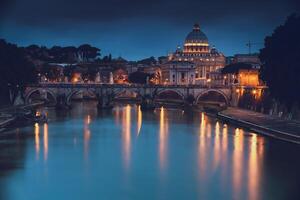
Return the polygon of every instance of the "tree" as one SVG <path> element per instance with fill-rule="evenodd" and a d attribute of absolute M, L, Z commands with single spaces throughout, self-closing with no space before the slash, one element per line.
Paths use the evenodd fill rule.
<path fill-rule="evenodd" d="M 75 66 L 71 65 L 67 65 L 66 67 L 65 65 L 63 72 L 64 76 L 68 77 L 70 79 L 71 78 L 73 73 L 75 70 Z"/>
<path fill-rule="evenodd" d="M 260 52 L 260 58 L 262 62 L 261 74 L 261 78 L 265 81 L 269 88 L 271 94 L 275 99 L 284 104 L 290 109 L 294 104 L 299 104 L 300 100 L 300 77 L 299 79 L 300 71 L 300 66 L 299 62 L 300 54 L 300 17 L 294 14 L 289 16 L 284 25 L 282 25 L 276 28 L 271 36 L 267 36 L 265 39 L 265 46 Z"/>
<path fill-rule="evenodd" d="M 84 44 L 78 47 L 78 53 L 80 56 L 83 62 L 87 62 L 91 60 L 95 60 L 99 55 L 100 57 L 100 49 L 99 49 L 88 44 Z"/>
<path fill-rule="evenodd" d="M 103 57 L 102 61 L 105 62 L 111 62 L 112 60 L 112 56 L 110 53 L 107 57 L 107 55 Z"/>
<path fill-rule="evenodd" d="M 138 64 L 151 65 L 153 65 L 157 63 L 157 59 L 156 61 L 155 57 L 152 56 L 152 57 L 147 58 L 137 61 Z"/>
<path fill-rule="evenodd" d="M 44 64 L 46 65 L 43 65 L 40 72 L 41 72 L 41 74 L 46 76 L 49 80 L 56 81 L 60 78 L 60 71 L 57 66 L 52 66 L 48 64 Z"/>
<path fill-rule="evenodd" d="M 94 81 L 98 72 L 99 72 L 99 70 L 97 66 L 88 66 L 86 71 L 82 74 L 84 80 L 86 79 L 92 81 Z"/>
<path fill-rule="evenodd" d="M 128 77 L 130 83 L 145 84 L 147 83 L 147 76 L 150 81 L 150 74 L 138 71 L 136 72 L 134 72 L 129 75 L 129 79 Z"/>
<path fill-rule="evenodd" d="M 10 102 L 9 90 L 11 90 L 13 96 L 17 96 L 16 95 L 20 89 L 22 90 L 26 84 L 33 83 L 37 82 L 37 75 L 36 70 L 34 66 L 27 58 L 24 48 L 20 48 L 13 44 L 8 43 L 4 40 L 0 38 L 0 100 L 2 104 L 6 104 Z"/>
<path fill-rule="evenodd" d="M 221 71 L 223 74 L 235 74 L 239 72 L 239 70 L 244 69 L 248 69 L 246 70 L 252 69 L 252 65 L 248 63 L 247 63 L 239 62 L 241 63 L 236 63 L 230 64 L 224 67 Z"/>

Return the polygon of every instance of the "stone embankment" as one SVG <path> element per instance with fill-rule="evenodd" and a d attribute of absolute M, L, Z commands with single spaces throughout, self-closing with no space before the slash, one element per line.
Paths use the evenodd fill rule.
<path fill-rule="evenodd" d="M 280 118 L 255 112 L 231 107 L 227 109 L 218 113 L 217 116 L 223 120 L 249 129 L 260 134 L 268 136 L 282 140 L 295 143 L 300 144 L 300 121 L 286 120 L 280 119 Z"/>
<path fill-rule="evenodd" d="M 34 103 L 26 105 L 16 106 L 11 106 L 0 109 L 0 132 L 5 131 L 7 127 L 14 123 L 18 118 L 17 116 L 21 114 L 25 114 L 23 115 L 29 114 L 31 113 L 31 109 L 32 109 L 38 106 L 43 105 L 42 101 L 41 103 Z"/>

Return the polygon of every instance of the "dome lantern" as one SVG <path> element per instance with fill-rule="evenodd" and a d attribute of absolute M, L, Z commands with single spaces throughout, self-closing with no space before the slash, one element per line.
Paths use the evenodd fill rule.
<path fill-rule="evenodd" d="M 198 23 L 195 23 L 193 29 L 195 31 L 200 31 L 200 27 Z"/>

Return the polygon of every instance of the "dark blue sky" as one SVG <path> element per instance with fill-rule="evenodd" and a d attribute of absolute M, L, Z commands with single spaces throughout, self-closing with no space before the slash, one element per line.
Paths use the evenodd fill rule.
<path fill-rule="evenodd" d="M 112 53 L 113 57 L 121 56 L 127 59 L 134 60 L 151 56 L 160 56 L 174 50 L 178 44 L 182 44 L 185 37 L 192 28 L 193 24 L 197 22 L 208 37 L 210 44 L 215 46 L 227 56 L 237 53 L 248 53 L 246 45 L 248 40 L 259 44 L 254 47 L 256 49 L 261 48 L 265 36 L 271 34 L 275 27 L 283 23 L 287 16 L 294 12 L 299 12 L 300 4 L 297 0 L 254 0 L 250 1 L 232 0 L 221 1 L 217 0 L 212 1 L 192 0 L 177 1 L 167 0 L 154 0 L 150 1 L 140 0 L 24 0 L 2 0 L 0 7 L 1 16 L 0 27 L 0 37 L 23 46 L 31 44 L 45 45 L 50 47 L 54 45 L 73 45 L 77 46 L 83 43 L 89 43 L 102 49 L 102 54 Z"/>

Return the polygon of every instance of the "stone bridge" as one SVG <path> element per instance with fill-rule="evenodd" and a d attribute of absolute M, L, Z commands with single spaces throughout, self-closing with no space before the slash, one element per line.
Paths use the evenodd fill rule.
<path fill-rule="evenodd" d="M 113 99 L 125 93 L 132 93 L 137 98 L 141 99 L 142 101 L 146 100 L 153 103 L 153 102 L 162 98 L 174 98 L 175 94 L 177 100 L 184 102 L 188 99 L 192 99 L 192 104 L 197 104 L 204 100 L 209 100 L 209 96 L 218 96 L 220 101 L 226 104 L 226 106 L 235 105 L 236 101 L 235 88 L 226 86 L 214 86 L 214 87 L 194 85 L 149 85 L 127 84 L 98 84 L 78 83 L 74 84 L 70 83 L 39 83 L 41 84 L 29 85 L 26 89 L 24 94 L 25 102 L 28 103 L 32 103 L 33 94 L 41 96 L 39 97 L 44 100 L 51 99 L 58 106 L 70 106 L 72 98 L 77 95 L 88 94 L 88 95 L 97 99 L 100 107 L 104 107 L 109 106 Z M 171 96 L 167 94 L 173 94 Z"/>

